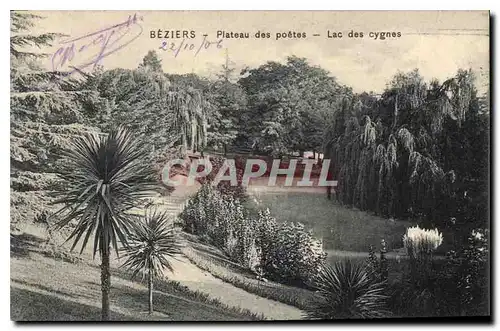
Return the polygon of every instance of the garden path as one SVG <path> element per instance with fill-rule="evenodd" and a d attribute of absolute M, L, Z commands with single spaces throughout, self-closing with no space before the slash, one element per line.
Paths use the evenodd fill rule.
<path fill-rule="evenodd" d="M 165 275 L 168 279 L 177 281 L 193 290 L 197 290 L 203 292 L 229 306 L 245 308 L 255 313 L 263 315 L 266 319 L 275 320 L 295 320 L 303 318 L 303 312 L 298 308 L 276 301 L 258 296 L 236 287 L 215 277 L 209 273 L 199 268 L 188 260 L 186 257 L 182 256 L 171 263 L 175 272 L 165 271 Z M 164 209 L 175 217 L 182 209 L 183 205 L 190 195 L 196 192 L 198 187 L 188 187 L 180 186 L 169 196 L 163 198 L 163 201 L 158 201 Z"/>

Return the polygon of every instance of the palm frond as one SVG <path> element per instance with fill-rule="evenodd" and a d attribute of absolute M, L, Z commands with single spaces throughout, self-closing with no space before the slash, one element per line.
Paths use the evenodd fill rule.
<path fill-rule="evenodd" d="M 314 283 L 314 287 L 317 295 L 316 299 L 309 309 L 306 309 L 306 317 L 309 319 L 338 319 L 361 318 L 380 318 L 388 315 L 385 307 L 387 296 L 383 294 L 384 288 L 384 283 L 376 282 L 371 278 L 369 272 L 364 265 L 354 264 L 349 260 L 345 260 L 334 264 L 333 266 L 325 265 L 318 274 Z"/>
<path fill-rule="evenodd" d="M 137 222 L 131 235 L 128 246 L 123 247 L 125 261 L 122 266 L 133 272 L 131 277 L 136 277 L 141 271 L 144 277 L 149 271 L 156 277 L 162 275 L 164 270 L 167 269 L 173 272 L 172 266 L 170 262 L 170 258 L 175 258 L 180 252 L 181 247 L 179 238 L 175 230 L 172 219 L 168 214 L 159 212 L 157 209 L 148 209 L 142 222 Z"/>
<path fill-rule="evenodd" d="M 66 167 L 61 171 L 60 175 L 65 185 L 60 191 L 56 192 L 58 199 L 53 203 L 64 206 L 54 214 L 62 217 L 54 227 L 60 229 L 74 221 L 78 222 L 67 240 L 74 239 L 72 250 L 84 236 L 81 252 L 86 246 L 90 237 L 94 232 L 94 257 L 97 251 L 102 255 L 103 250 L 112 245 L 114 250 L 118 253 L 118 241 L 123 245 L 127 245 L 127 236 L 131 233 L 132 221 L 127 211 L 140 205 L 142 199 L 151 195 L 156 188 L 153 171 L 144 164 L 144 150 L 127 130 L 120 128 L 105 136 L 89 134 L 74 141 L 64 152 L 63 157 Z"/>

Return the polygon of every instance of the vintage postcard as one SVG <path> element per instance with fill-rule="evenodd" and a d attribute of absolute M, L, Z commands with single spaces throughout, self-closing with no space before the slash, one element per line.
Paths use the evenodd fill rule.
<path fill-rule="evenodd" d="M 11 320 L 18 321 L 233 321 L 333 320 L 458 318 L 481 321 L 490 321 L 490 12 L 479 11 L 11 11 L 10 60 L 10 196 Z"/>

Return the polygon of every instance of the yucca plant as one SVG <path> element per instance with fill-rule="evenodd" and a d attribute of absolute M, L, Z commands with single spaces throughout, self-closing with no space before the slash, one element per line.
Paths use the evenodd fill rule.
<path fill-rule="evenodd" d="M 387 316 L 386 305 L 386 301 L 387 297 L 384 293 L 384 283 L 380 282 L 374 281 L 365 265 L 355 264 L 348 260 L 337 262 L 332 266 L 324 265 L 315 278 L 313 284 L 317 297 L 306 311 L 306 319 L 319 319 L 323 320 L 328 319 L 379 318 Z"/>
<path fill-rule="evenodd" d="M 180 253 L 180 242 L 175 230 L 172 219 L 165 213 L 158 212 L 156 209 L 147 209 L 143 222 L 138 222 L 129 238 L 129 244 L 123 248 L 126 260 L 122 266 L 132 271 L 132 278 L 135 278 L 141 272 L 143 280 L 147 274 L 149 294 L 149 314 L 153 313 L 153 282 L 154 278 L 161 276 L 165 269 L 173 271 L 169 258 L 173 258 Z"/>
<path fill-rule="evenodd" d="M 149 196 L 156 187 L 153 174 L 146 165 L 144 150 L 132 134 L 123 128 L 119 128 L 106 135 L 86 135 L 77 139 L 70 144 L 63 154 L 63 163 L 65 167 L 60 174 L 65 184 L 61 190 L 55 193 L 60 198 L 54 202 L 64 206 L 54 214 L 61 218 L 54 228 L 61 229 L 76 220 L 76 225 L 67 240 L 74 240 L 71 250 L 73 250 L 83 236 L 83 241 L 80 254 L 84 249 L 93 234 L 93 255 L 99 252 L 101 260 L 102 320 L 109 320 L 110 265 L 110 256 L 111 246 L 118 255 L 118 240 L 123 246 L 127 245 L 127 238 L 133 226 L 133 222 L 127 212 L 132 208 L 140 206 L 142 198 Z"/>

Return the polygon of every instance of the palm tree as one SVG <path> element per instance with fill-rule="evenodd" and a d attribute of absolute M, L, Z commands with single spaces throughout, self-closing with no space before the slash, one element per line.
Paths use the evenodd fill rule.
<path fill-rule="evenodd" d="M 165 268 L 173 272 L 173 269 L 168 258 L 180 254 L 180 245 L 171 218 L 165 213 L 161 213 L 156 210 L 148 209 L 145 214 L 144 221 L 137 224 L 134 231 L 129 238 L 130 240 L 129 245 L 122 248 L 125 252 L 124 256 L 126 260 L 123 266 L 132 271 L 132 279 L 142 271 L 143 276 L 148 275 L 149 303 L 149 314 L 153 313 L 153 279 L 163 274 Z"/>
<path fill-rule="evenodd" d="M 111 131 L 107 136 L 86 135 L 74 141 L 64 153 L 63 158 L 65 170 L 60 173 L 66 185 L 56 194 L 61 198 L 54 202 L 63 204 L 62 208 L 55 213 L 62 218 L 56 225 L 56 229 L 61 229 L 73 221 L 77 223 L 67 241 L 74 239 L 72 251 L 85 233 L 80 253 L 85 249 L 91 235 L 94 234 L 93 257 L 99 252 L 101 260 L 102 320 L 109 320 L 110 262 L 110 251 L 112 246 L 118 255 L 118 241 L 123 245 L 127 245 L 127 236 L 130 235 L 133 223 L 127 211 L 140 205 L 141 199 L 151 195 L 156 186 L 153 174 L 144 163 L 144 154 L 143 149 L 130 133 L 123 128 Z"/>
<path fill-rule="evenodd" d="M 386 316 L 387 312 L 385 308 L 387 297 L 383 294 L 384 286 L 383 282 L 374 281 L 365 265 L 358 264 L 354 264 L 348 260 L 336 262 L 333 266 L 324 265 L 316 277 L 313 286 L 316 292 L 317 299 L 306 311 L 307 319 L 335 319 L 358 318 L 380 318 Z"/>

